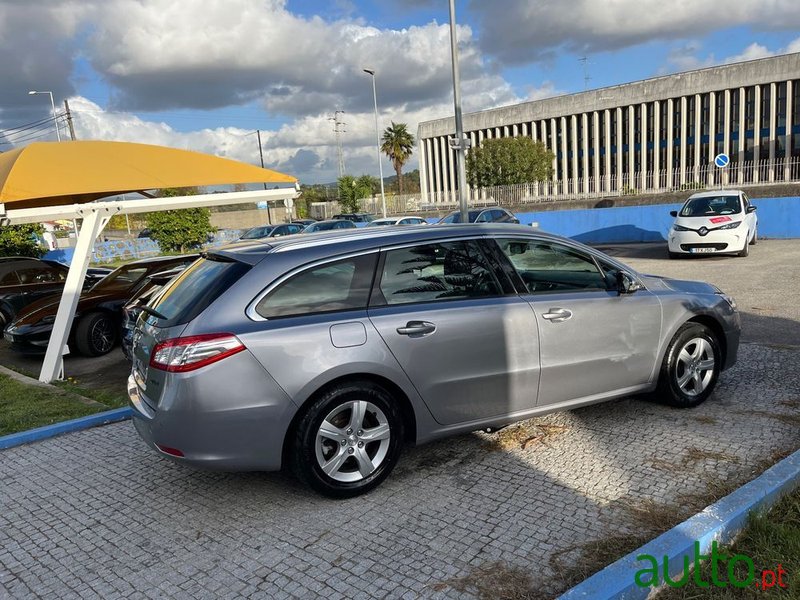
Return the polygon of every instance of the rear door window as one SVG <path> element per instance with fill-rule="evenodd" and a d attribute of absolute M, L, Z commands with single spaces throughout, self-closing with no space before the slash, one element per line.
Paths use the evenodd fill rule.
<path fill-rule="evenodd" d="M 502 294 L 500 286 L 478 244 L 473 241 L 459 241 L 417 246 L 386 251 L 380 284 L 376 290 L 376 297 L 372 300 L 373 305 L 390 305 L 497 296 Z"/>
<path fill-rule="evenodd" d="M 258 302 L 255 308 L 257 314 L 266 319 L 361 309 L 366 309 L 378 255 L 375 253 L 347 258 L 310 267 L 294 275 L 279 285 Z"/>

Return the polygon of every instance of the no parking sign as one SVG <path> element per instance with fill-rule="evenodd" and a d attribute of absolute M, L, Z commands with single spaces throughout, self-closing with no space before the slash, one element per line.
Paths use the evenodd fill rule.
<path fill-rule="evenodd" d="M 714 162 L 717 167 L 722 168 L 726 167 L 730 163 L 730 159 L 728 155 L 724 153 L 720 153 L 715 157 Z"/>

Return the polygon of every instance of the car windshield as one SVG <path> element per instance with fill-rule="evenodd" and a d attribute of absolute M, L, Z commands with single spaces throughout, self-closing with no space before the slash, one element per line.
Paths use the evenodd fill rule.
<path fill-rule="evenodd" d="M 123 266 L 114 271 L 98 282 L 92 289 L 92 291 L 100 291 L 105 292 L 126 290 L 131 288 L 141 281 L 148 271 L 147 267 L 143 265 L 135 263 Z"/>
<path fill-rule="evenodd" d="M 256 227 L 249 230 L 242 235 L 240 239 L 257 239 L 268 236 L 272 231 L 275 228 L 271 226 L 265 226 L 261 227 Z"/>
<path fill-rule="evenodd" d="M 327 222 L 321 222 L 315 223 L 307 227 L 304 231 L 309 233 L 321 231 L 326 231 L 336 229 L 340 227 L 338 221 L 329 221 Z"/>
<path fill-rule="evenodd" d="M 689 199 L 680 212 L 680 217 L 704 217 L 720 215 L 727 215 L 736 214 L 741 212 L 741 204 L 738 195 L 721 195 L 717 196 L 705 196 Z"/>
<path fill-rule="evenodd" d="M 461 223 L 461 215 L 460 211 L 454 211 L 439 221 L 441 223 Z M 478 210 L 473 210 L 468 212 L 469 223 L 474 223 L 479 215 L 482 211 Z"/>

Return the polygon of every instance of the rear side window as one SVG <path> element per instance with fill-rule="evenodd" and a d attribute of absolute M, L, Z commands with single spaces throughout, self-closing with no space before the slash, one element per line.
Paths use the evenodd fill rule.
<path fill-rule="evenodd" d="M 169 327 L 187 323 L 197 316 L 250 269 L 248 265 L 236 262 L 219 260 L 209 257 L 195 262 L 173 280 L 158 298 L 153 307 L 168 319 L 157 321 L 160 327 Z"/>
<path fill-rule="evenodd" d="M 378 254 L 373 253 L 340 260 L 311 267 L 291 277 L 279 285 L 259 301 L 255 308 L 256 313 L 265 318 L 273 318 L 362 309 L 366 309 Z"/>
<path fill-rule="evenodd" d="M 500 288 L 478 244 L 471 242 L 451 242 L 426 245 L 387 251 L 380 286 L 373 304 L 386 304 L 390 305 L 495 296 L 501 294 Z"/>

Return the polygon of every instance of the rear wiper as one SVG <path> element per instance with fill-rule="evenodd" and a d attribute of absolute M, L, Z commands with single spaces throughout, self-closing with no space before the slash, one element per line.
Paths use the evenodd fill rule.
<path fill-rule="evenodd" d="M 169 320 L 166 316 L 156 310 L 145 305 L 139 307 L 141 311 L 142 311 L 156 317 L 157 318 L 163 320 Z"/>

